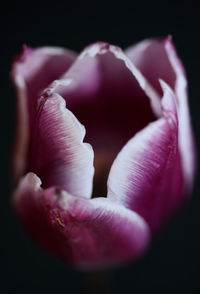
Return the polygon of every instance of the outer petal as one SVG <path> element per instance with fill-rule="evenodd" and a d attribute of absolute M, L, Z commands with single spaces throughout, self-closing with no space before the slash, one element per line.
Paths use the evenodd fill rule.
<path fill-rule="evenodd" d="M 175 92 L 177 96 L 178 104 L 179 128 L 179 146 L 181 154 L 184 173 L 186 183 L 189 189 L 191 189 L 193 184 L 194 179 L 194 175 L 196 164 L 196 149 L 195 151 L 193 132 L 192 132 L 190 115 L 188 103 L 187 90 L 187 82 L 184 68 L 181 61 L 178 57 L 174 46 L 172 42 L 171 43 L 171 38 L 168 38 L 165 43 L 165 49 L 172 67 L 176 75 Z"/>
<path fill-rule="evenodd" d="M 91 147 L 88 143 L 82 143 L 85 136 L 85 129 L 71 112 L 66 108 L 66 104 L 63 98 L 57 94 L 54 94 L 47 99 L 44 103 L 40 105 L 37 117 L 32 149 L 29 170 L 34 171 L 39 175 L 43 182 L 44 187 L 50 187 L 55 185 L 77 196 L 90 197 L 92 192 L 92 184 L 94 171 L 93 162 L 94 153 Z"/>
<path fill-rule="evenodd" d="M 175 99 L 173 94 L 167 85 L 162 82 L 165 93 L 162 103 L 164 116 L 156 121 L 150 124 L 144 129 L 135 135 L 124 147 L 117 157 L 112 166 L 109 177 L 108 184 L 108 198 L 123 204 L 127 207 L 143 216 L 153 231 L 156 231 L 171 213 L 181 205 L 183 201 L 183 183 L 178 150 L 177 139 L 178 132 Z"/>
<path fill-rule="evenodd" d="M 88 200 L 81 198 L 77 198 L 65 192 L 59 191 L 54 188 L 44 190 L 39 187 L 41 183 L 35 174 L 29 173 L 21 182 L 16 192 L 14 200 L 17 213 L 27 228 L 40 243 L 58 256 L 67 260 L 79 267 L 84 268 L 96 268 L 126 262 L 139 256 L 144 250 L 149 241 L 149 230 L 147 224 L 139 215 L 111 202 L 107 199 L 103 198 Z"/>
<path fill-rule="evenodd" d="M 14 175 L 16 182 L 24 171 L 26 164 L 26 156 L 29 140 L 29 130 L 33 123 L 35 113 L 35 109 L 37 97 L 40 91 L 48 86 L 51 82 L 59 77 L 66 71 L 75 59 L 75 54 L 71 51 L 53 47 L 48 47 L 33 49 L 24 46 L 21 51 L 16 57 L 12 67 L 11 76 L 18 95 L 18 99 L 17 130 L 14 154 L 14 169 L 15 167 Z"/>
<path fill-rule="evenodd" d="M 187 95 L 187 83 L 185 75 L 185 71 L 181 61 L 178 57 L 174 46 L 170 37 L 163 39 L 149 39 L 127 49 L 126 54 L 145 76 L 154 88 L 156 90 L 161 94 L 161 88 L 158 79 L 162 79 L 169 84 L 176 94 L 179 120 L 179 146 L 181 154 L 182 168 L 183 166 L 186 188 L 190 189 L 193 183 L 195 167 L 195 152 L 193 136 L 190 119 Z"/>

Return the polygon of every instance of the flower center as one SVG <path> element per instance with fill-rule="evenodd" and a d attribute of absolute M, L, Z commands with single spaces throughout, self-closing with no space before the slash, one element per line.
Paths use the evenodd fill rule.
<path fill-rule="evenodd" d="M 143 96 L 134 96 L 129 89 L 123 89 L 119 92 L 116 92 L 114 88 L 110 89 L 106 88 L 101 90 L 94 96 L 87 100 L 87 103 L 81 103 L 77 105 L 72 105 L 70 102 L 67 106 L 75 115 L 78 119 L 86 128 L 86 136 L 84 141 L 90 143 L 94 150 L 94 161 L 95 171 L 93 187 L 93 193 L 92 197 L 106 197 L 107 193 L 107 181 L 109 172 L 112 164 L 115 158 L 122 148 L 127 142 L 130 139 L 140 130 L 145 127 L 148 123 L 156 119 L 151 109 L 149 98 L 147 98 L 143 92 Z"/>

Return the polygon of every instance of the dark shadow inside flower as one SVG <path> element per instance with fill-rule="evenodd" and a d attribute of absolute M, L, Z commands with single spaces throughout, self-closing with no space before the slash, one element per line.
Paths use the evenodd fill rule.
<path fill-rule="evenodd" d="M 108 51 L 103 54 L 97 54 L 94 58 L 88 55 L 78 59 L 66 75 L 66 78 L 71 79 L 71 83 L 68 87 L 62 86 L 57 87 L 56 92 L 66 99 L 66 106 L 78 119 L 86 127 L 86 135 L 84 141 L 90 143 L 95 151 L 94 159 L 95 171 L 93 191 L 93 197 L 106 196 L 108 174 L 113 161 L 118 153 L 128 140 L 134 136 L 137 132 L 143 128 L 150 122 L 156 119 L 150 104 L 150 100 L 141 88 L 138 82 L 123 60 L 119 59 L 111 52 Z"/>

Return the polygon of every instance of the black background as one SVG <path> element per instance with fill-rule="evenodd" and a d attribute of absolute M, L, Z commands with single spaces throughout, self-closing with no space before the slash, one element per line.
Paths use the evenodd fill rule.
<path fill-rule="evenodd" d="M 70 48 L 78 52 L 89 43 L 101 40 L 110 42 L 124 48 L 147 37 L 172 35 L 180 56 L 183 60 L 186 68 L 189 82 L 189 93 L 191 113 L 197 144 L 197 151 L 199 147 L 199 139 L 200 75 L 200 19 L 199 10 L 194 1 L 176 2 L 162 1 L 157 3 L 153 1 L 107 2 L 99 1 L 75 3 L 68 1 L 60 3 L 58 1 L 45 3 L 40 1 L 21 3 L 8 3 L 7 9 L 1 9 L 0 28 L 1 35 L 0 76 L 0 83 L 1 105 L 0 109 L 1 161 L 1 203 L 0 207 L 1 225 L 0 237 L 1 257 L 0 293 L 115 293 L 200 293 L 200 270 L 200 200 L 198 178 L 198 171 L 194 190 L 189 203 L 166 226 L 152 243 L 148 252 L 140 260 L 125 267 L 110 271 L 98 273 L 83 273 L 73 269 L 49 255 L 36 246 L 25 233 L 16 219 L 10 205 L 11 191 L 9 161 L 15 121 L 15 95 L 9 80 L 9 70 L 12 57 L 24 43 L 33 47 L 38 46 L 53 45 Z"/>

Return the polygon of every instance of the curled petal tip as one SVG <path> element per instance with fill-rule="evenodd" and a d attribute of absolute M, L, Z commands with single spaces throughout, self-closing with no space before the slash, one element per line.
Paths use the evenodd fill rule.
<path fill-rule="evenodd" d="M 19 52 L 13 57 L 13 61 L 12 61 L 13 63 L 17 62 L 21 63 L 25 62 L 26 58 L 32 53 L 32 49 L 25 44 L 21 47 L 21 48 Z"/>

